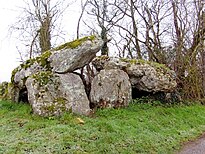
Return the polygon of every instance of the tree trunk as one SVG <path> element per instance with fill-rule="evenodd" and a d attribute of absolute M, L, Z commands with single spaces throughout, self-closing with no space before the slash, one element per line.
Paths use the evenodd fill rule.
<path fill-rule="evenodd" d="M 51 35 L 50 28 L 51 30 L 50 24 L 51 22 L 49 17 L 46 17 L 42 23 L 41 22 L 41 27 L 39 31 L 40 35 L 39 36 L 39 41 L 40 45 L 41 53 L 45 53 L 44 52 L 51 49 Z"/>
<path fill-rule="evenodd" d="M 105 27 L 103 25 L 101 32 L 101 37 L 104 42 L 104 44 L 102 48 L 101 49 L 101 55 L 107 55 L 108 57 L 108 51 L 109 49 L 107 44 L 108 40 L 107 35 L 107 31 Z"/>

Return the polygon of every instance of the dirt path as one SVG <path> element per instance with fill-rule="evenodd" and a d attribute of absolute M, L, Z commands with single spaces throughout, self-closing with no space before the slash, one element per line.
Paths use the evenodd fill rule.
<path fill-rule="evenodd" d="M 181 150 L 178 150 L 180 151 L 175 154 L 205 154 L 205 133 L 197 139 L 193 141 L 191 141 L 187 143 L 185 143 Z"/>

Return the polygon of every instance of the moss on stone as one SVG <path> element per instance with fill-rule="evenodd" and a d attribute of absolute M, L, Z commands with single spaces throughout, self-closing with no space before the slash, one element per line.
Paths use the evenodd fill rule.
<path fill-rule="evenodd" d="M 33 75 L 32 74 L 32 78 L 33 78 L 37 81 L 40 86 L 41 86 L 45 85 L 49 83 L 49 81 L 51 81 L 52 76 L 53 78 L 53 73 L 50 71 L 42 71 L 37 73 Z"/>
<path fill-rule="evenodd" d="M 58 104 L 62 104 L 65 105 L 65 102 L 68 100 L 63 97 L 59 97 L 55 99 L 55 102 L 58 102 Z"/>
<path fill-rule="evenodd" d="M 25 69 L 25 70 L 35 63 L 35 58 L 33 59 L 29 59 L 23 63 L 19 65 L 21 66 L 21 69 Z"/>
<path fill-rule="evenodd" d="M 15 101 L 15 95 L 14 91 L 15 85 L 13 83 L 9 82 L 2 82 L 4 83 L 0 84 L 0 98 L 3 100 L 8 100 Z"/>
<path fill-rule="evenodd" d="M 2 82 L 0 85 L 0 97 L 3 97 L 6 93 L 8 90 L 8 82 Z"/>
<path fill-rule="evenodd" d="M 124 58 L 120 58 L 120 61 L 128 63 L 131 65 L 140 64 L 144 64 L 144 61 L 142 61 L 139 59 L 134 59 Z"/>
<path fill-rule="evenodd" d="M 14 83 L 15 74 L 19 71 L 19 67 L 15 68 L 12 72 L 11 77 L 11 82 Z"/>
<path fill-rule="evenodd" d="M 161 70 L 166 73 L 168 71 L 170 71 L 170 69 L 166 66 L 163 64 L 158 63 L 154 62 L 152 62 L 151 65 L 152 66 L 158 70 Z"/>
<path fill-rule="evenodd" d="M 55 103 L 56 102 L 58 107 L 60 108 L 61 112 L 65 112 L 66 110 L 66 103 L 67 99 L 63 97 L 59 97 L 55 99 Z"/>
<path fill-rule="evenodd" d="M 54 108 L 56 107 L 52 102 L 51 104 L 43 106 L 42 106 L 40 110 L 41 110 L 47 113 L 48 115 L 48 116 L 53 114 L 54 113 L 56 109 Z"/>
<path fill-rule="evenodd" d="M 58 47 L 54 48 L 54 51 L 56 51 L 64 49 L 69 49 L 69 48 L 73 49 L 79 46 L 84 42 L 88 40 L 92 41 L 97 37 L 93 35 L 91 36 L 89 36 L 74 40 L 75 41 L 68 42 Z"/>
<path fill-rule="evenodd" d="M 55 101 L 52 102 L 48 102 L 46 103 L 47 105 L 42 106 L 41 109 L 45 114 L 46 112 L 46 116 L 53 116 L 55 115 L 56 117 L 56 113 L 54 112 L 58 112 L 57 115 L 66 111 L 66 105 L 65 105 L 67 100 L 68 99 L 66 99 L 63 97 L 59 97 L 53 100 Z"/>
<path fill-rule="evenodd" d="M 147 64 L 155 68 L 156 70 L 166 72 L 170 70 L 170 69 L 163 64 L 162 64 L 155 62 L 145 60 L 141 59 L 134 59 L 124 58 L 120 58 L 121 61 L 126 62 L 132 64 L 130 65 L 143 64 L 141 65 Z"/>
<path fill-rule="evenodd" d="M 45 52 L 40 56 L 35 58 L 35 60 L 36 60 L 38 64 L 40 64 L 41 67 L 42 65 L 43 69 L 45 67 L 50 70 L 51 66 L 50 68 L 50 61 L 49 63 L 48 59 L 51 55 L 51 51 L 47 51 Z"/>
<path fill-rule="evenodd" d="M 48 71 L 51 71 L 50 62 L 49 63 L 48 59 L 51 55 L 51 51 L 47 51 L 45 52 L 41 55 L 35 58 L 29 59 L 23 63 L 22 64 L 21 63 L 19 67 L 15 68 L 12 72 L 11 78 L 11 82 L 14 83 L 15 74 L 22 69 L 26 69 L 25 70 L 33 65 L 35 62 L 39 64 L 41 67 L 46 68 L 47 68 Z M 27 79 L 22 79 L 25 80 Z"/>
<path fill-rule="evenodd" d="M 144 64 L 144 61 L 142 61 L 139 59 L 134 59 L 124 58 L 120 58 L 120 61 L 129 63 L 134 65 L 138 63 L 140 64 Z"/>
<path fill-rule="evenodd" d="M 51 54 L 51 50 L 50 52 L 49 50 L 45 52 L 41 55 L 35 58 L 30 59 L 25 62 L 26 63 L 21 64 L 21 68 L 27 69 L 28 68 L 34 64 L 36 62 L 41 66 L 44 68 L 45 67 L 49 69 L 50 67 L 50 61 L 49 63 L 48 58 L 49 58 Z"/>
<path fill-rule="evenodd" d="M 103 60 L 109 60 L 110 58 L 110 57 L 106 55 L 101 55 L 103 56 L 96 56 L 94 60 L 98 61 Z"/>

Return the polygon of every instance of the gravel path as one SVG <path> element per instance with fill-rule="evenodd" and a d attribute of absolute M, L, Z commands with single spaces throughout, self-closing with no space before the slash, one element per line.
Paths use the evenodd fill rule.
<path fill-rule="evenodd" d="M 182 148 L 177 154 L 205 154 L 205 134 L 202 135 L 202 136 L 194 141 L 191 141 L 185 144 Z"/>

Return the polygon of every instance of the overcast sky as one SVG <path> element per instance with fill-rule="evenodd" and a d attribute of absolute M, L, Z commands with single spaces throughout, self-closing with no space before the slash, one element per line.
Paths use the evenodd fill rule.
<path fill-rule="evenodd" d="M 1 19 L 0 30 L 0 81 L 4 81 L 4 80 L 8 81 L 10 77 L 11 70 L 17 66 L 17 61 L 16 57 L 15 46 L 12 45 L 12 38 L 11 40 L 8 36 L 8 28 L 11 23 L 15 20 L 16 13 L 15 12 L 15 7 L 19 1 L 7 0 L 5 1 L 0 1 L 0 13 L 2 20 Z"/>
<path fill-rule="evenodd" d="M 19 11 L 18 13 L 18 7 L 22 7 L 24 3 L 23 4 L 23 0 L 1 0 L 0 3 L 0 13 L 1 17 L 0 32 L 0 82 L 6 81 L 10 81 L 11 71 L 19 65 L 19 55 L 16 48 L 17 44 L 15 42 L 16 40 L 8 35 L 9 33 L 9 25 L 15 23 L 16 19 L 20 13 Z M 74 36 L 76 32 L 76 28 L 77 20 L 79 16 L 80 8 L 78 7 L 80 3 L 76 3 L 71 6 L 73 7 L 69 7 L 66 15 L 66 19 L 70 21 L 63 21 L 63 23 L 69 23 L 68 25 L 64 24 L 65 27 L 66 25 L 66 33 L 69 34 L 70 38 L 68 36 L 67 39 L 72 39 L 72 36 Z"/>

